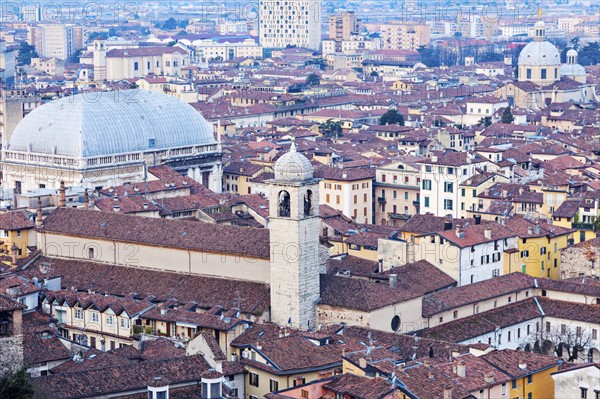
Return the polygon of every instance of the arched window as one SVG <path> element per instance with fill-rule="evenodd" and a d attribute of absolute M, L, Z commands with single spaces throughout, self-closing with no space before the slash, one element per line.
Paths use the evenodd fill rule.
<path fill-rule="evenodd" d="M 311 216 L 313 212 L 313 194 L 311 190 L 307 190 L 307 191 L 304 197 L 304 216 Z"/>
<path fill-rule="evenodd" d="M 278 212 L 278 216 L 281 217 L 290 217 L 290 196 L 288 192 L 286 191 L 281 191 L 279 194 Z"/>
<path fill-rule="evenodd" d="M 138 62 L 134 62 L 134 70 L 137 71 L 139 70 L 139 64 Z"/>

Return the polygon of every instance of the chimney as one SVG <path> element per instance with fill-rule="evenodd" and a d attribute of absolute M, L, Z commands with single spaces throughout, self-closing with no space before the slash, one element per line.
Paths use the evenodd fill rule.
<path fill-rule="evenodd" d="M 431 370 L 428 374 L 428 378 L 431 380 L 434 380 L 435 379 L 434 374 Z"/>
<path fill-rule="evenodd" d="M 148 209 L 149 208 L 149 204 L 147 203 L 143 203 L 143 209 Z"/>
<path fill-rule="evenodd" d="M 445 387 L 444 388 L 443 399 L 452 399 L 453 395 L 453 389 L 451 386 L 447 386 Z"/>
<path fill-rule="evenodd" d="M 346 357 L 348 353 L 348 347 L 347 349 L 346 347 L 342 349 L 342 357 Z"/>
<path fill-rule="evenodd" d="M 457 227 L 456 230 L 456 234 L 457 238 L 461 239 L 465 237 L 465 234 L 463 230 L 459 227 Z"/>
<path fill-rule="evenodd" d="M 114 212 L 120 212 L 120 206 L 117 205 L 113 207 Z"/>
<path fill-rule="evenodd" d="M 62 181 L 60 182 L 59 193 L 59 207 L 65 207 L 66 201 L 65 193 L 66 189 L 65 190 L 65 185 L 64 181 Z"/>
<path fill-rule="evenodd" d="M 493 374 L 486 374 L 485 373 L 484 378 L 485 383 L 490 384 L 494 384 L 495 382 L 495 378 Z"/>
<path fill-rule="evenodd" d="M 451 230 L 452 226 L 452 220 L 448 219 L 444 221 L 444 231 L 446 231 Z"/>
<path fill-rule="evenodd" d="M 452 358 L 456 358 L 460 355 L 460 351 L 456 349 L 453 349 L 451 352 L 451 354 Z"/>
<path fill-rule="evenodd" d="M 532 235 L 533 233 L 533 229 L 532 227 L 528 227 L 527 231 L 528 235 Z"/>
<path fill-rule="evenodd" d="M 367 359 L 363 357 L 362 356 L 359 360 L 359 367 L 362 369 L 366 369 L 367 365 Z"/>
<path fill-rule="evenodd" d="M 89 207 L 89 195 L 87 189 L 85 189 L 84 194 L 84 198 L 83 202 L 84 208 L 85 209 L 87 210 Z"/>
<path fill-rule="evenodd" d="M 484 237 L 487 239 L 492 239 L 492 229 L 488 227 L 486 227 L 484 231 Z"/>
<path fill-rule="evenodd" d="M 378 262 L 378 271 L 379 273 L 383 272 L 383 259 L 379 259 Z"/>
<path fill-rule="evenodd" d="M 392 288 L 396 288 L 397 286 L 397 274 L 390 274 L 389 277 L 389 286 Z"/>
<path fill-rule="evenodd" d="M 466 377 L 466 367 L 464 362 L 460 361 L 459 361 L 457 365 L 456 371 L 457 375 L 463 378 Z"/>
<path fill-rule="evenodd" d="M 520 370 L 524 370 L 527 369 L 527 365 L 526 362 L 522 361 L 520 361 L 518 366 Z"/>
<path fill-rule="evenodd" d="M 166 315 L 168 313 L 168 309 L 166 308 L 161 308 L 160 310 L 160 314 L 162 315 Z"/>
<path fill-rule="evenodd" d="M 539 223 L 540 222 L 536 222 L 536 224 L 534 226 L 534 231 L 536 235 L 539 235 L 541 230 Z"/>
<path fill-rule="evenodd" d="M 19 248 L 17 247 L 15 243 L 13 243 L 10 249 L 11 253 L 11 265 L 12 267 L 16 267 L 17 265 L 17 261 Z"/>
<path fill-rule="evenodd" d="M 42 204 L 41 197 L 38 197 L 37 208 L 36 225 L 38 228 L 42 226 L 42 217 L 43 219 L 42 212 Z"/>
<path fill-rule="evenodd" d="M 476 225 L 480 225 L 481 223 L 481 216 L 482 215 L 478 214 L 474 216 L 475 222 Z"/>

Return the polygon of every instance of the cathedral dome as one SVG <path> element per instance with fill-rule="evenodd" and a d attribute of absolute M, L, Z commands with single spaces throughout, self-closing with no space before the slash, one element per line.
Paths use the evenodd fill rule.
<path fill-rule="evenodd" d="M 136 89 L 119 91 L 86 93 L 62 98 L 38 107 L 25 117 L 16 127 L 5 150 L 80 159 L 194 146 L 215 144 L 212 126 L 191 106 L 175 97 L 160 93 Z"/>
<path fill-rule="evenodd" d="M 561 61 L 559 52 L 555 46 L 551 43 L 546 41 L 534 41 L 525 46 L 520 53 L 518 60 L 518 66 L 546 66 L 551 67 L 560 65 Z"/>
<path fill-rule="evenodd" d="M 274 167 L 275 180 L 289 182 L 304 182 L 313 179 L 313 167 L 309 160 L 303 155 L 297 152 L 295 144 L 293 142 L 289 152 L 280 157 L 275 164 Z"/>

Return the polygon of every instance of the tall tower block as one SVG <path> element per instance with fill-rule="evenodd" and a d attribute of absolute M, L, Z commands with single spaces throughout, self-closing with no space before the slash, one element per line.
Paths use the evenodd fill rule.
<path fill-rule="evenodd" d="M 320 296 L 319 228 L 320 224 L 318 209 L 319 202 L 318 198 L 319 180 L 314 178 L 312 165 L 306 157 L 298 153 L 293 142 L 289 152 L 281 157 L 274 166 L 275 178 L 270 181 L 270 242 L 271 258 L 270 262 L 271 306 L 271 320 L 275 323 L 305 330 L 316 328 L 316 305 Z"/>

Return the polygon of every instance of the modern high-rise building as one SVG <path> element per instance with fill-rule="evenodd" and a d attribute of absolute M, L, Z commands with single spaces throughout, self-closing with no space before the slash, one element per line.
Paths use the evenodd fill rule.
<path fill-rule="evenodd" d="M 48 24 L 28 27 L 28 42 L 35 47 L 40 57 L 53 58 L 64 60 L 69 58 L 79 49 L 84 47 L 83 40 L 83 28 L 60 24 Z"/>
<path fill-rule="evenodd" d="M 351 40 L 351 36 L 357 32 L 357 21 L 355 13 L 352 11 L 348 11 L 350 12 L 345 12 L 331 16 L 329 22 L 329 39 L 339 41 L 346 41 Z"/>
<path fill-rule="evenodd" d="M 259 0 L 259 29 L 260 45 L 266 48 L 284 48 L 290 46 L 302 47 L 314 50 L 319 50 L 321 42 L 322 23 L 321 18 L 321 0 Z"/>

